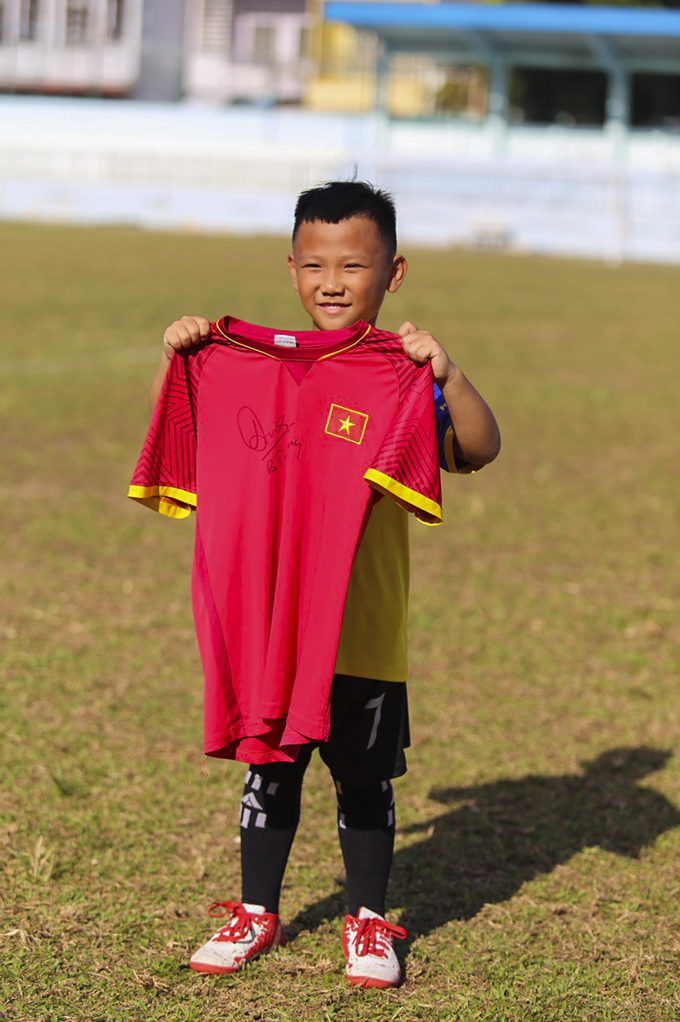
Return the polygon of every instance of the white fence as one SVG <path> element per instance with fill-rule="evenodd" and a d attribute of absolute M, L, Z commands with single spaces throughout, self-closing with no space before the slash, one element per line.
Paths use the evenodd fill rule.
<path fill-rule="evenodd" d="M 628 165 L 617 165 L 607 157 L 607 140 L 558 132 L 510 131 L 507 155 L 492 155 L 478 128 L 447 125 L 390 125 L 373 118 L 307 114 L 301 111 L 263 111 L 160 106 L 122 102 L 5 98 L 0 100 L 0 214 L 1 218 L 82 223 L 130 223 L 152 228 L 251 233 L 288 234 L 295 197 L 300 190 L 330 178 L 357 174 L 393 191 L 398 204 L 400 237 L 405 242 L 445 245 L 456 244 L 543 253 L 593 257 L 616 261 L 632 259 L 680 263 L 680 137 L 631 137 Z M 466 144 L 473 132 L 476 144 Z"/>

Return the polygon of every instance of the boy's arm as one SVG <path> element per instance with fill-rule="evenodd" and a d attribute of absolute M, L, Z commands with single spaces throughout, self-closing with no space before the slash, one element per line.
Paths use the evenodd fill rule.
<path fill-rule="evenodd" d="M 167 371 L 175 351 L 193 348 L 210 337 L 210 321 L 203 317 L 191 317 L 185 316 L 171 324 L 166 330 L 163 337 L 163 351 L 151 385 L 149 397 L 149 406 L 151 414 L 153 414 L 163 383 Z"/>
<path fill-rule="evenodd" d="M 454 452 L 457 457 L 475 467 L 480 467 L 494 460 L 500 451 L 501 442 L 499 429 L 494 416 L 486 402 L 460 369 L 449 357 L 446 351 L 429 332 L 420 330 L 408 320 L 400 327 L 398 332 L 407 355 L 418 364 L 431 363 L 435 381 L 440 389 L 450 415 L 454 432 Z"/>

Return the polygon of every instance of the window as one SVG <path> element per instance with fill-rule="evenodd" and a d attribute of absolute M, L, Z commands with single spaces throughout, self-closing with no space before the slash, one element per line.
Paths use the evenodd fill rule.
<path fill-rule="evenodd" d="M 21 41 L 33 41 L 37 39 L 38 33 L 39 5 L 39 0 L 22 0 L 20 7 L 19 37 Z"/>
<path fill-rule="evenodd" d="M 66 29 L 65 38 L 66 44 L 76 46 L 86 44 L 88 36 L 89 6 L 87 0 L 68 0 L 66 14 Z"/>
<path fill-rule="evenodd" d="M 647 128 L 660 128 L 677 133 L 680 132 L 680 74 L 662 74 L 640 73 L 632 76 L 631 99 L 631 122 L 634 127 Z"/>
<path fill-rule="evenodd" d="M 311 57 L 311 31 L 309 27 L 310 26 L 302 25 L 300 29 L 300 33 L 299 54 L 300 58 L 305 59 Z"/>
<path fill-rule="evenodd" d="M 107 38 L 114 40 L 122 39 L 124 24 L 124 14 L 125 4 L 124 0 L 108 0 L 107 9 Z"/>
<path fill-rule="evenodd" d="M 256 24 L 253 29 L 252 44 L 252 59 L 254 64 L 267 65 L 272 63 L 274 58 L 275 32 L 274 26 L 265 24 Z"/>
<path fill-rule="evenodd" d="M 564 126 L 602 126 L 605 120 L 605 109 L 607 82 L 605 74 L 599 71 L 588 71 L 526 67 L 514 67 L 510 77 L 510 118 L 530 124 L 556 124 Z"/>
<path fill-rule="evenodd" d="M 292 51 L 289 60 L 294 61 L 300 60 L 297 50 L 298 40 L 293 23 L 292 32 L 286 32 L 286 21 L 271 13 L 260 11 L 237 15 L 234 20 L 233 47 L 233 58 L 236 63 L 272 68 L 286 61 L 288 55 L 284 52 L 287 47 Z"/>

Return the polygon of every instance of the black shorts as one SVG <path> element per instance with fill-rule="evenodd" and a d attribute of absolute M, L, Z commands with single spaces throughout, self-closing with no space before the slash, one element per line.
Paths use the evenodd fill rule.
<path fill-rule="evenodd" d="M 409 723 L 406 684 L 334 674 L 331 696 L 331 727 L 328 741 L 319 745 L 320 756 L 328 767 L 334 779 L 357 784 L 388 780 L 405 774 L 407 769 L 404 750 L 410 745 Z"/>

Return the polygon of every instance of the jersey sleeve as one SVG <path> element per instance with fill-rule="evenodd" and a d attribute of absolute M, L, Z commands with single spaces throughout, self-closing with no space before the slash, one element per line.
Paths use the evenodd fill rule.
<path fill-rule="evenodd" d="M 174 518 L 186 518 L 196 505 L 196 436 L 192 403 L 191 380 L 186 357 L 176 354 L 170 363 L 128 492 L 129 497 L 164 515 Z"/>
<path fill-rule="evenodd" d="M 442 522 L 441 492 L 435 407 L 432 397 L 433 380 L 430 364 L 414 369 L 400 399 L 398 410 L 371 465 L 363 476 L 374 489 L 389 496 L 424 523 L 434 525 Z"/>

